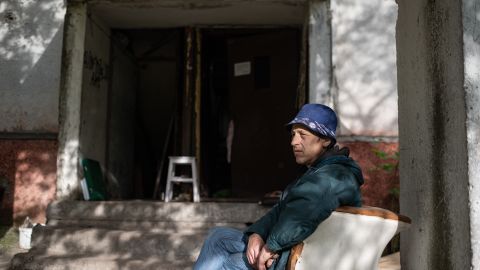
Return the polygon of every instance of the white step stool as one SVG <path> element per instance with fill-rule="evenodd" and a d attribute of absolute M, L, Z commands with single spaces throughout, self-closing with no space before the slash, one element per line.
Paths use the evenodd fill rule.
<path fill-rule="evenodd" d="M 200 198 L 198 184 L 198 180 L 196 162 L 196 158 L 191 156 L 169 156 L 169 165 L 167 175 L 167 180 L 166 191 L 165 202 L 169 202 L 172 198 L 173 194 L 172 186 L 172 182 L 183 183 L 192 183 L 193 187 L 193 202 L 200 202 Z M 175 171 L 176 165 L 191 165 L 192 174 L 191 178 L 179 176 L 175 176 Z"/>

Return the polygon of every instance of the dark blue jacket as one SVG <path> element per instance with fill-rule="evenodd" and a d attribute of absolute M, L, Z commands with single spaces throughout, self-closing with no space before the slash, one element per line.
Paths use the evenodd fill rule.
<path fill-rule="evenodd" d="M 247 229 L 246 234 L 258 233 L 264 239 L 269 249 L 281 255 L 270 269 L 284 269 L 292 246 L 302 241 L 312 234 L 320 223 L 329 217 L 336 208 L 343 205 L 354 206 L 361 206 L 361 198 L 360 187 L 363 183 L 363 178 L 361 170 L 354 160 L 344 155 L 337 155 L 333 156 L 322 157 L 318 160 L 295 182 L 285 189 L 279 202 L 265 215 Z"/>

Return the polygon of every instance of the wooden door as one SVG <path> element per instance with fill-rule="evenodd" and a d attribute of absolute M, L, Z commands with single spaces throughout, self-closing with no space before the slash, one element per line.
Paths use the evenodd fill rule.
<path fill-rule="evenodd" d="M 232 149 L 231 171 L 232 177 L 232 189 L 235 195 L 243 197 L 258 197 L 269 191 L 283 188 L 296 177 L 298 168 L 294 161 L 290 145 L 290 135 L 285 128 L 285 124 L 291 120 L 295 113 L 295 98 L 298 77 L 299 55 L 299 34 L 297 30 L 289 29 L 287 30 L 274 30 L 270 32 L 237 38 L 233 38 L 228 41 L 229 91 L 230 108 L 234 123 L 234 135 Z"/>

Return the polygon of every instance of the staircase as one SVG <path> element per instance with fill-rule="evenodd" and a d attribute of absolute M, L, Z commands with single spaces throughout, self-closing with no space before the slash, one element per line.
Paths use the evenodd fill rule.
<path fill-rule="evenodd" d="M 246 228 L 245 223 L 253 222 L 267 212 L 268 208 L 252 203 L 185 203 L 175 202 L 171 203 L 140 201 L 108 201 L 102 202 L 65 201 L 52 203 L 47 210 L 48 225 L 44 227 L 38 226 L 34 228 L 32 239 L 32 249 L 27 253 L 17 254 L 12 260 L 10 269 L 27 269 L 72 270 L 99 269 L 103 270 L 132 269 L 136 270 L 151 269 L 191 269 L 209 229 L 215 226 L 226 226 L 242 229 Z"/>

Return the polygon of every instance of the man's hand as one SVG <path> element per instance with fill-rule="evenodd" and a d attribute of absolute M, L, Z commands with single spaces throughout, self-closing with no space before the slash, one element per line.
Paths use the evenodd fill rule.
<path fill-rule="evenodd" d="M 263 239 L 262 238 L 259 234 L 254 233 L 249 236 L 246 254 L 249 263 L 252 267 L 256 269 L 257 268 L 257 264 L 258 258 L 262 249 L 265 244 Z"/>
<path fill-rule="evenodd" d="M 278 254 L 277 254 L 273 252 L 268 249 L 267 245 L 263 245 L 257 260 L 257 268 L 255 269 L 261 270 L 265 270 L 271 266 L 276 258 L 278 257 Z"/>

